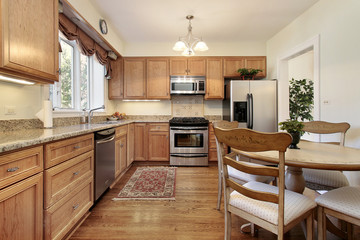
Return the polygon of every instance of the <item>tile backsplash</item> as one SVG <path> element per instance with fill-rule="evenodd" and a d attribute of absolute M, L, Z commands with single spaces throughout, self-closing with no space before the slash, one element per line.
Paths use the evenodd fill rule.
<path fill-rule="evenodd" d="M 203 96 L 201 95 L 178 95 L 180 96 L 173 95 L 171 100 L 172 104 L 172 116 L 175 117 L 203 117 L 204 115 L 204 111 Z"/>

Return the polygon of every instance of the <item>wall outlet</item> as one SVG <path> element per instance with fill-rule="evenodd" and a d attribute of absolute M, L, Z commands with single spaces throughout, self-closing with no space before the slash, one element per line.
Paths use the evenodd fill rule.
<path fill-rule="evenodd" d="M 4 110 L 5 114 L 6 115 L 16 115 L 16 107 L 14 106 L 5 106 L 5 112 Z"/>

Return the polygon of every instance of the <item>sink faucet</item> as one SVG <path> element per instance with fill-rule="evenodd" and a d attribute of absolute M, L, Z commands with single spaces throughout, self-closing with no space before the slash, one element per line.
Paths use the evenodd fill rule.
<path fill-rule="evenodd" d="M 105 109 L 105 107 L 103 104 L 101 107 L 90 109 L 90 111 L 88 113 L 88 124 L 91 124 L 91 120 L 93 113 L 93 111 L 101 109 Z"/>

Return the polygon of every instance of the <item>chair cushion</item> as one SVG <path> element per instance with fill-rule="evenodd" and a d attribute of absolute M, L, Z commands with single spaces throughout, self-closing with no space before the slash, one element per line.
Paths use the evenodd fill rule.
<path fill-rule="evenodd" d="M 349 186 L 349 183 L 346 177 L 343 173 L 339 171 L 329 170 L 307 169 L 303 168 L 303 175 L 308 187 L 312 189 L 319 190 L 329 190 L 341 187 L 348 186 Z"/>
<path fill-rule="evenodd" d="M 265 176 L 249 174 L 245 173 L 234 168 L 230 166 L 228 166 L 228 171 L 229 177 L 240 184 L 244 184 L 244 183 L 252 181 L 263 182 L 267 183 L 271 182 L 274 178 L 269 176 Z M 246 162 L 246 164 L 251 165 L 261 166 L 261 164 L 252 163 L 250 162 Z"/>
<path fill-rule="evenodd" d="M 340 212 L 352 217 L 360 219 L 360 187 L 356 187 L 346 186 L 348 187 L 337 188 L 339 189 L 332 190 L 316 198 L 315 200 L 318 205 Z"/>
<path fill-rule="evenodd" d="M 247 212 L 273 224 L 278 225 L 278 204 L 257 200 L 244 196 L 238 192 L 234 191 L 230 195 L 229 204 L 233 206 Z M 301 194 L 287 190 L 285 190 L 284 221 L 285 226 L 309 210 L 316 207 L 316 202 Z M 271 185 L 253 181 L 245 184 L 243 186 L 254 190 L 274 193 L 278 193 L 278 188 Z"/>

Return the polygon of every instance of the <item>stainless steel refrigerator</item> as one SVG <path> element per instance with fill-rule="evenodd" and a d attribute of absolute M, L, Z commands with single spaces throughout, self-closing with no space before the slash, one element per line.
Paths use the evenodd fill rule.
<path fill-rule="evenodd" d="M 227 80 L 225 83 L 225 93 L 223 103 L 223 119 L 230 121 L 239 121 L 239 127 L 242 127 L 264 132 L 278 132 L 277 119 L 277 80 Z"/>

